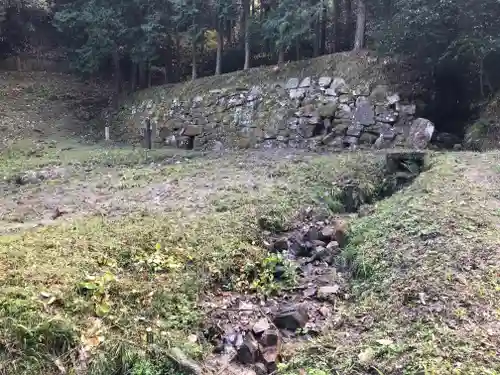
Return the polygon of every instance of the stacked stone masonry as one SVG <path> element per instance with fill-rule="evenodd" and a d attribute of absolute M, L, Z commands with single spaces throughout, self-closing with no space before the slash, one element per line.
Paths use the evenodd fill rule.
<path fill-rule="evenodd" d="M 415 117 L 416 105 L 405 102 L 386 85 L 350 87 L 344 79 L 324 76 L 317 79 L 307 77 L 302 79 L 290 78 L 286 83 L 264 84 L 259 86 L 218 89 L 197 95 L 187 100 L 176 98 L 160 98 L 144 101 L 138 106 L 132 108 L 131 121 L 144 135 L 144 119 L 150 118 L 156 142 L 183 148 L 206 149 L 210 148 L 293 147 L 344 149 L 369 148 L 390 148 L 398 146 L 421 149 L 426 147 L 434 133 L 434 125 L 428 120 Z"/>

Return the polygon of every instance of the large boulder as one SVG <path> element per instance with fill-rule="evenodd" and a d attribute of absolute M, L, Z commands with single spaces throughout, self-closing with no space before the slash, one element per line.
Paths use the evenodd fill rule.
<path fill-rule="evenodd" d="M 424 118 L 416 118 L 413 122 L 410 128 L 409 135 L 407 142 L 410 147 L 418 149 L 422 149 L 426 148 L 431 140 L 434 133 L 435 127 L 431 121 Z"/>

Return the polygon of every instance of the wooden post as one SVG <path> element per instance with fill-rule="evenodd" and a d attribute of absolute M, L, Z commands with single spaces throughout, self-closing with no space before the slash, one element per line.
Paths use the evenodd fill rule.
<path fill-rule="evenodd" d="M 146 145 L 148 149 L 152 149 L 152 131 L 150 117 L 146 118 L 146 127 L 145 131 L 146 141 Z"/>
<path fill-rule="evenodd" d="M 108 141 L 110 140 L 109 126 L 106 126 L 105 129 L 105 140 Z"/>

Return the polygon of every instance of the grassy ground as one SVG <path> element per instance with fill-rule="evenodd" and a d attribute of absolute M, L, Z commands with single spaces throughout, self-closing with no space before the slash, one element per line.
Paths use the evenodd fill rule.
<path fill-rule="evenodd" d="M 259 269 L 267 254 L 260 244 L 259 218 L 265 217 L 275 227 L 284 228 L 301 208 L 312 206 L 335 209 L 339 207 L 339 187 L 346 179 L 359 183 L 366 195 L 374 195 L 383 182 L 384 154 L 352 153 L 325 156 L 274 151 L 239 154 L 174 156 L 165 150 L 146 155 L 144 151 L 120 149 L 71 149 L 60 146 L 41 150 L 36 160 L 21 153 L 3 153 L 0 170 L 6 177 L 20 172 L 21 158 L 34 169 L 56 165 L 65 169 L 65 177 L 17 187 L 7 180 L 3 184 L 2 208 L 11 200 L 18 202 L 28 199 L 34 207 L 76 206 L 72 212 L 50 221 L 40 209 L 22 213 L 20 221 L 43 224 L 35 230 L 13 230 L 0 238 L 0 373 L 31 374 L 87 373 L 92 374 L 171 374 L 165 354 L 169 347 L 178 346 L 201 362 L 211 348 L 204 341 L 191 342 L 185 338 L 197 333 L 204 317 L 197 303 L 205 291 L 221 285 L 230 290 L 249 290 L 251 283 L 249 268 Z M 284 374 L 321 373 L 334 369 L 343 374 L 494 374 L 499 372 L 499 263 L 500 186 L 497 154 L 452 153 L 431 156 L 431 169 L 420 176 L 412 186 L 376 204 L 371 215 L 352 221 L 349 245 L 342 255 L 352 272 L 351 298 L 338 302 L 330 333 L 312 343 L 286 347 Z M 85 194 L 84 186 L 108 192 L 105 199 L 88 206 L 77 205 Z M 14 219 L 8 212 L 0 219 L 7 225 Z"/>
<path fill-rule="evenodd" d="M 300 154 L 288 159 L 285 154 L 262 153 L 230 154 L 222 157 L 196 158 L 169 165 L 139 165 L 138 151 L 130 151 L 114 150 L 103 151 L 100 158 L 95 158 L 95 149 L 71 155 L 72 150 L 60 151 L 57 164 L 66 168 L 67 179 L 45 180 L 37 184 L 15 187 L 8 181 L 3 188 L 7 195 L 4 201 L 31 199 L 32 205 L 51 205 L 49 197 L 75 195 L 74 201 L 83 196 L 78 179 L 89 185 L 116 171 L 133 178 L 134 185 L 124 187 L 119 178 L 102 187 L 113 192 L 134 192 L 123 204 L 121 213 L 111 218 L 105 201 L 95 206 L 95 212 L 78 211 L 52 221 L 50 226 L 33 212 L 28 213 L 29 221 L 44 224 L 39 230 L 4 235 L 0 240 L 1 283 L 0 316 L 3 350 L 2 366 L 16 373 L 57 373 L 57 364 L 67 367 L 82 365 L 77 349 L 91 352 L 98 345 L 100 351 L 127 346 L 127 353 L 139 353 L 146 347 L 145 335 L 150 330 L 159 346 L 168 347 L 196 330 L 203 317 L 196 306 L 200 293 L 214 285 L 223 285 L 234 290 L 248 287 L 252 281 L 246 278 L 248 267 L 257 267 L 268 254 L 257 244 L 261 233 L 256 220 L 264 216 L 273 226 L 282 228 L 299 209 L 320 199 L 322 193 L 335 190 L 332 183 L 346 178 L 359 181 L 368 193 L 382 177 L 383 154 L 374 158 L 370 155 L 316 156 Z M 107 356 L 92 362 L 89 372 L 95 374 L 107 374 L 117 370 L 114 356 Z M 156 201 L 149 201 L 142 191 L 148 190 L 153 183 L 168 185 L 174 178 L 177 183 Z M 40 155 L 40 163 L 46 167 L 52 163 L 54 150 L 50 148 L 46 155 Z M 204 343 L 186 350 L 195 356 L 204 353 Z M 10 159 L 7 155 L 1 169 L 11 174 Z M 91 168 L 83 175 L 80 168 L 92 159 Z M 156 162 L 162 161 L 162 151 L 154 154 Z M 3 220 L 9 222 L 8 214 Z"/>
<path fill-rule="evenodd" d="M 500 210 L 498 154 L 450 153 L 433 157 L 431 169 L 420 176 L 411 187 L 377 204 L 372 215 L 356 220 L 351 227 L 350 244 L 344 253 L 353 263 L 352 299 L 340 308 L 338 320 L 330 335 L 320 339 L 307 350 L 291 351 L 290 358 L 298 367 L 321 363 L 325 369 L 334 368 L 342 374 L 498 374 L 500 370 L 500 304 Z"/>

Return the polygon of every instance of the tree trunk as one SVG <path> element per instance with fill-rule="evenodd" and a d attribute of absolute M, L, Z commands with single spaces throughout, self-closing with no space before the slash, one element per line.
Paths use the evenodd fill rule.
<path fill-rule="evenodd" d="M 483 98 L 485 97 L 484 84 L 484 59 L 481 58 L 479 64 L 479 78 L 480 92 L 481 98 Z"/>
<path fill-rule="evenodd" d="M 326 38 L 327 18 L 327 7 L 325 3 L 325 0 L 322 0 L 322 4 L 321 23 L 321 31 L 320 50 L 320 54 L 322 55 L 326 54 Z"/>
<path fill-rule="evenodd" d="M 364 48 L 365 37 L 366 17 L 366 9 L 365 0 L 357 0 L 357 10 L 356 27 L 354 45 L 354 51 L 359 51 Z"/>
<path fill-rule="evenodd" d="M 150 61 L 148 63 L 148 87 L 149 89 L 152 85 L 152 73 L 153 75 L 152 69 L 152 65 Z"/>
<path fill-rule="evenodd" d="M 250 42 L 249 19 L 249 0 L 243 0 L 243 17 L 244 37 L 245 57 L 244 66 L 244 70 L 246 70 L 250 68 Z"/>
<path fill-rule="evenodd" d="M 132 61 L 131 68 L 130 77 L 131 87 L 131 91 L 134 92 L 136 88 L 137 82 L 137 64 L 133 62 Z"/>
<path fill-rule="evenodd" d="M 230 47 L 232 44 L 232 31 L 233 29 L 232 20 L 227 20 L 226 23 L 225 28 L 226 26 L 226 35 L 227 43 Z"/>
<path fill-rule="evenodd" d="M 341 30 L 340 20 L 341 10 L 341 0 L 334 0 L 334 12 L 333 17 L 334 45 L 334 51 L 332 52 L 340 52 L 341 48 L 341 35 L 342 37 Z"/>
<path fill-rule="evenodd" d="M 172 67 L 173 63 L 173 55 L 172 40 L 170 34 L 167 34 L 165 52 L 165 83 L 169 83 L 173 81 Z"/>
<path fill-rule="evenodd" d="M 313 57 L 318 57 L 319 55 L 320 43 L 320 16 L 316 15 L 315 19 L 313 21 L 314 38 L 313 47 Z M 313 1 L 311 5 L 313 7 L 318 6 L 317 1 Z"/>
<path fill-rule="evenodd" d="M 352 4 L 352 0 L 344 0 L 345 20 L 345 28 L 344 41 L 346 44 L 346 49 L 351 49 L 351 41 L 353 37 L 353 23 Z"/>
<path fill-rule="evenodd" d="M 320 35 L 320 24 L 318 19 L 317 18 L 314 22 L 314 34 L 313 53 L 313 57 L 318 57 L 319 55 Z"/>
<path fill-rule="evenodd" d="M 215 75 L 220 75 L 221 73 L 222 56 L 223 48 L 223 36 L 222 31 L 220 26 L 217 32 L 217 43 L 216 62 Z"/>
<path fill-rule="evenodd" d="M 144 61 L 140 61 L 138 65 L 138 86 L 139 88 L 143 88 L 145 87 L 146 77 L 146 67 Z"/>
<path fill-rule="evenodd" d="M 176 82 L 178 82 L 181 80 L 182 70 L 180 63 L 180 54 L 181 46 L 180 48 L 181 40 L 180 35 L 178 34 L 176 35 L 175 44 L 176 62 L 175 66 L 176 66 L 175 70 Z"/>
<path fill-rule="evenodd" d="M 300 59 L 300 40 L 301 39 L 297 38 L 295 43 L 296 53 L 296 60 L 299 61 Z"/>
<path fill-rule="evenodd" d="M 114 74 L 113 73 L 115 94 L 118 96 L 121 90 L 121 79 L 120 62 L 120 58 L 119 53 L 117 48 L 115 48 L 112 53 L 112 58 Z"/>
<path fill-rule="evenodd" d="M 196 45 L 196 41 L 193 35 L 192 46 L 192 68 L 191 79 L 194 80 L 197 78 L 197 66 Z"/>
<path fill-rule="evenodd" d="M 283 46 L 281 46 L 279 47 L 278 56 L 278 65 L 283 65 L 285 60 L 285 50 Z"/>

